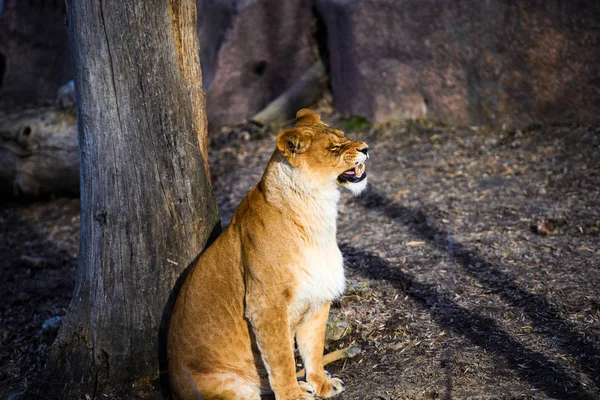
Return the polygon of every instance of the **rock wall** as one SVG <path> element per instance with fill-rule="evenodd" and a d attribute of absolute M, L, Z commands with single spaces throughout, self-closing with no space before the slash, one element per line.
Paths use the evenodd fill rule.
<path fill-rule="evenodd" d="M 338 110 L 353 115 L 362 115 L 373 121 L 415 117 L 420 115 L 460 125 L 475 125 L 480 124 L 520 126 L 531 124 L 573 121 L 593 123 L 600 120 L 600 2 L 593 0 L 564 1 L 554 0 L 455 0 L 317 0 L 318 9 L 327 27 L 330 58 L 330 75 L 335 105 Z"/>
<path fill-rule="evenodd" d="M 423 116 L 459 125 L 525 126 L 534 123 L 570 122 L 600 123 L 600 2 L 596 0 L 454 0 L 196 0 L 198 9 L 198 32 L 209 123 L 212 127 L 239 122 L 255 114 L 297 81 L 318 57 L 315 6 L 326 34 L 324 58 L 326 62 L 336 108 L 347 115 L 362 115 L 375 122 Z M 0 109 L 10 109 L 54 100 L 59 87 L 72 77 L 64 18 L 64 2 L 4 0 L 0 20 Z"/>
<path fill-rule="evenodd" d="M 64 1 L 42 1 L 4 0 L 3 8 L 0 14 L 0 109 L 20 108 L 50 101 L 54 101 L 58 87 L 70 80 L 72 74 L 64 16 L 65 6 Z"/>
<path fill-rule="evenodd" d="M 198 0 L 198 34 L 200 43 L 203 74 L 203 85 L 207 95 L 207 107 L 209 123 L 214 126 L 241 121 L 258 112 L 296 81 L 316 61 L 316 44 L 314 36 L 313 0 Z"/>

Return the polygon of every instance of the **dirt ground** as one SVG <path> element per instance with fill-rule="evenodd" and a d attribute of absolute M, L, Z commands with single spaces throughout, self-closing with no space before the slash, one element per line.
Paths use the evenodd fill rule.
<path fill-rule="evenodd" d="M 340 338 L 329 343 L 329 350 L 356 344 L 363 350 L 358 356 L 329 366 L 329 371 L 345 380 L 346 390 L 338 399 L 599 399 L 600 391 L 600 128 L 578 125 L 535 127 L 520 131 L 452 127 L 421 120 L 372 127 L 360 121 L 324 117 L 331 125 L 345 129 L 350 137 L 362 137 L 371 147 L 367 170 L 371 187 L 360 199 L 344 193 L 341 200 L 338 239 L 345 257 L 349 285 L 347 293 L 335 306 L 332 313 Z M 74 281 L 79 235 L 79 200 L 60 198 L 26 202 L 2 201 L 0 215 L 0 294 L 0 399 L 19 393 L 43 364 L 58 327 L 49 318 L 65 315 Z M 259 179 L 274 147 L 275 134 L 247 124 L 215 133 L 211 138 L 212 178 L 225 225 L 240 200 Z"/>

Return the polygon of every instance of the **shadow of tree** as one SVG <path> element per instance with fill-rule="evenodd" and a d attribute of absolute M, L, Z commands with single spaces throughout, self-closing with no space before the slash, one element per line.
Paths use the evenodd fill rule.
<path fill-rule="evenodd" d="M 463 308 L 428 284 L 419 282 L 413 277 L 396 268 L 392 263 L 348 245 L 343 245 L 342 250 L 348 259 L 349 269 L 362 262 L 367 267 L 359 269 L 371 278 L 387 280 L 429 311 L 441 326 L 468 339 L 473 343 L 489 351 L 498 351 L 515 370 L 535 387 L 552 396 L 563 398 L 591 399 L 596 397 L 588 393 L 578 380 L 573 379 L 565 369 L 542 354 L 528 349 L 500 329 L 497 323 L 491 318 L 479 315 Z M 597 345 L 591 342 L 570 323 L 560 316 L 559 311 L 543 297 L 523 290 L 513 278 L 459 242 L 454 241 L 450 234 L 438 226 L 421 211 L 399 205 L 375 189 L 370 189 L 369 193 L 358 200 L 365 209 L 383 212 L 387 217 L 404 223 L 415 236 L 430 243 L 440 250 L 449 254 L 463 270 L 498 295 L 510 305 L 526 313 L 538 330 L 550 336 L 561 338 L 556 342 L 560 348 L 577 360 L 583 371 L 596 383 L 600 377 L 600 351 Z M 526 371 L 520 367 L 525 362 L 528 366 Z"/>
<path fill-rule="evenodd" d="M 418 304 L 430 312 L 434 320 L 444 329 L 464 337 L 476 345 L 488 351 L 502 356 L 512 368 L 535 387 L 556 398 L 588 399 L 596 398 L 588 393 L 579 382 L 570 377 L 566 370 L 540 353 L 526 348 L 499 328 L 498 324 L 491 318 L 474 313 L 458 305 L 446 296 L 438 292 L 435 287 L 426 283 L 420 282 L 410 275 L 403 272 L 391 263 L 377 256 L 360 250 L 350 245 L 342 245 L 341 249 L 345 256 L 347 268 L 360 270 L 361 274 L 373 279 L 385 280 L 391 283 Z M 527 364 L 527 369 L 519 368 L 522 364 Z M 571 388 L 567 393 L 564 388 Z"/>

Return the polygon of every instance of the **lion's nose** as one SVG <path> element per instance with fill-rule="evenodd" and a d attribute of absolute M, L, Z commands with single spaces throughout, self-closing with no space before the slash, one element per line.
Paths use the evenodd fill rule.
<path fill-rule="evenodd" d="M 368 147 L 368 146 L 361 149 L 358 149 L 356 150 L 364 154 L 369 158 L 368 151 Z"/>

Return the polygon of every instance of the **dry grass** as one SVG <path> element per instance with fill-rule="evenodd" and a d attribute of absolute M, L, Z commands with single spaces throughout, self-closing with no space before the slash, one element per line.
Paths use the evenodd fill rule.
<path fill-rule="evenodd" d="M 364 349 L 363 354 L 329 369 L 347 381 L 347 390 L 340 399 L 444 399 L 600 398 L 600 129 L 578 125 L 538 127 L 522 131 L 458 128 L 424 120 L 378 126 L 349 134 L 367 138 L 373 156 L 369 164 L 370 190 L 359 200 L 345 194 L 340 208 L 339 241 L 345 254 L 350 288 L 333 312 L 334 317 L 348 322 L 350 334 L 330 345 L 330 350 L 356 343 Z M 224 219 L 228 220 L 242 195 L 258 180 L 272 150 L 273 135 L 242 126 L 221 133 L 228 144 L 212 157 L 213 173 Z M 346 123 L 334 115 L 327 120 L 334 126 Z"/>
<path fill-rule="evenodd" d="M 331 116 L 323 118 L 335 126 L 347 126 L 370 144 L 372 157 L 368 165 L 371 186 L 367 194 L 357 199 L 344 194 L 340 207 L 339 241 L 346 258 L 349 289 L 333 310 L 334 319 L 344 322 L 340 340 L 329 342 L 330 351 L 356 343 L 364 350 L 355 358 L 333 364 L 329 371 L 345 379 L 347 390 L 338 399 L 532 399 L 555 398 L 592 399 L 600 396 L 600 129 L 578 125 L 541 127 L 521 131 L 457 128 L 422 120 L 371 127 Z M 31 205 L 7 204 L 1 215 L 3 265 L 1 291 L 8 294 L 0 310 L 0 398 L 17 392 L 42 364 L 53 333 L 41 332 L 41 323 L 50 316 L 64 313 L 72 286 L 78 234 L 77 200 L 56 200 Z M 274 133 L 255 126 L 243 125 L 215 133 L 211 139 L 211 162 L 214 185 L 225 224 L 246 192 L 258 181 L 274 147 Z M 28 266 L 22 255 L 45 258 L 44 269 Z"/>

